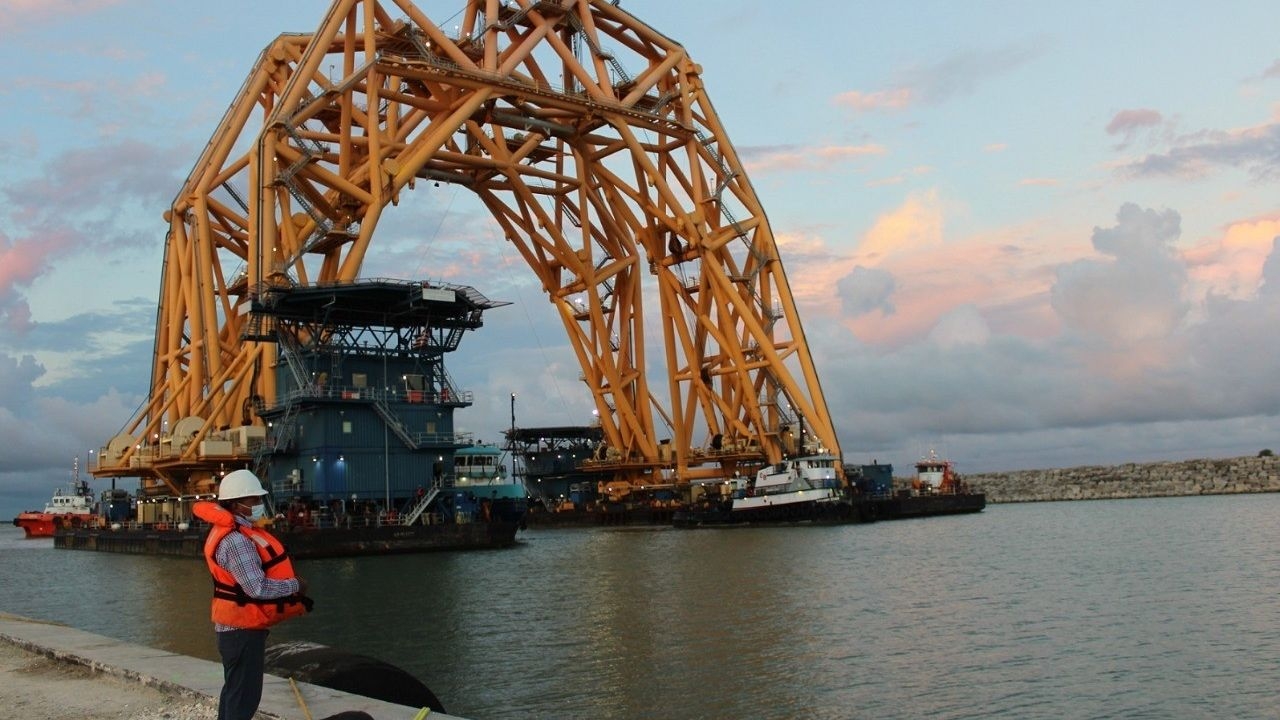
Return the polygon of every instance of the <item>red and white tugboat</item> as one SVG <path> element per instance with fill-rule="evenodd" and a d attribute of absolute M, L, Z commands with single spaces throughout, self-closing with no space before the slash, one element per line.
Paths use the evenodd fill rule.
<path fill-rule="evenodd" d="M 78 458 L 74 464 L 69 493 L 64 494 L 62 488 L 58 488 L 43 511 L 32 510 L 21 513 L 13 521 L 14 525 L 23 528 L 28 538 L 51 537 L 59 527 L 73 527 L 89 523 L 94 517 L 94 499 L 87 480 L 82 480 L 78 473 Z"/>

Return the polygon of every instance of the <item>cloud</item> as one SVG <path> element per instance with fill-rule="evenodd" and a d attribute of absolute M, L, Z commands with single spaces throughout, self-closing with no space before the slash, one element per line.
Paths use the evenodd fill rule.
<path fill-rule="evenodd" d="M 1125 203 L 1117 215 L 1117 225 L 1111 228 L 1095 228 L 1092 240 L 1094 249 L 1112 259 L 1080 259 L 1060 267 L 1051 295 L 1053 307 L 1067 331 L 1090 340 L 1100 340 L 1114 350 L 1132 351 L 1168 337 L 1186 314 L 1187 308 L 1181 297 L 1186 283 L 1186 269 L 1174 253 L 1173 244 L 1180 236 L 1180 216 L 1172 210 L 1160 212 Z"/>
<path fill-rule="evenodd" d="M 1280 388 L 1271 379 L 1280 348 L 1280 232 L 1261 240 L 1275 218 L 1244 220 L 1228 225 L 1220 239 L 1202 245 L 1222 252 L 1197 254 L 1193 266 L 1178 249 L 1182 217 L 1176 212 L 1125 204 L 1117 212 L 1114 225 L 1095 228 L 1089 238 L 1093 256 L 1079 257 L 1085 245 L 1071 242 L 1068 257 L 1039 275 L 1040 297 L 1030 285 L 1005 299 L 998 296 L 1004 271 L 1024 276 L 1045 242 L 996 246 L 993 236 L 945 242 L 930 254 L 953 283 L 929 286 L 929 293 L 944 290 L 957 300 L 936 313 L 914 292 L 930 278 L 911 255 L 888 254 L 879 267 L 893 267 L 895 314 L 884 323 L 914 323 L 923 328 L 887 343 L 853 325 L 853 333 L 808 333 L 848 462 L 916 455 L 925 442 L 958 448 L 951 456 L 973 472 L 1001 463 L 1007 468 L 1050 467 L 1088 462 L 1120 462 L 1251 453 L 1274 444 L 1280 429 Z M 1212 292 L 1194 296 L 1191 275 L 1225 276 L 1203 269 L 1220 262 L 1233 266 L 1255 266 L 1235 298 Z M 1024 317 L 1037 316 L 1029 308 L 1046 308 L 1050 316 L 1037 315 L 1054 331 L 1036 336 L 1027 326 L 992 321 L 1000 308 L 1025 303 Z M 982 273 L 981 283 L 967 284 L 968 276 Z"/>
<path fill-rule="evenodd" d="M 865 112 L 885 110 L 900 110 L 910 106 L 912 98 L 912 91 L 908 88 L 897 88 L 888 90 L 865 93 L 858 91 L 848 91 L 835 96 L 832 102 L 838 106 L 850 108 L 858 112 Z"/>
<path fill-rule="evenodd" d="M 896 284 L 891 273 L 878 269 L 859 266 L 854 267 L 852 271 L 837 282 L 837 292 L 844 314 L 851 317 L 857 317 L 878 310 L 885 315 L 893 315 L 894 309 L 891 301 Z"/>
<path fill-rule="evenodd" d="M 159 210 L 167 205 L 178 182 L 173 151 L 134 141 L 123 141 L 99 147 L 70 149 L 49 160 L 34 177 L 8 176 L 0 187 L 11 232 L 0 231 L 0 325 L 20 335 L 30 331 L 33 323 L 25 291 L 59 265 L 78 255 L 92 253 L 108 263 L 117 252 L 158 247 L 164 234 Z"/>
<path fill-rule="evenodd" d="M 1168 152 L 1145 155 L 1145 157 L 1120 163 L 1117 169 L 1120 174 L 1131 178 L 1170 177 L 1196 178 L 1206 176 L 1215 167 L 1246 168 L 1257 181 L 1270 181 L 1276 179 L 1280 162 L 1280 123 L 1270 123 L 1261 126 L 1223 131 L 1205 131 L 1175 140 Z"/>
<path fill-rule="evenodd" d="M 869 91 L 851 90 L 836 95 L 832 100 L 834 104 L 860 112 L 900 111 L 915 106 L 940 104 L 954 97 L 970 95 L 983 83 L 991 78 L 1014 70 L 1028 63 L 1043 52 L 1041 48 L 1030 46 L 1007 46 L 1002 48 L 958 51 L 932 64 L 912 67 L 899 73 L 888 89 Z"/>
<path fill-rule="evenodd" d="M 911 194 L 900 206 L 879 216 L 847 258 L 835 256 L 820 267 L 803 267 L 804 276 L 828 287 L 836 286 L 839 303 L 836 307 L 823 306 L 823 311 L 836 317 L 858 341 L 880 349 L 903 347 L 926 339 L 937 323 L 957 306 L 972 304 L 994 332 L 1016 333 L 1026 337 L 1042 337 L 1057 331 L 1057 322 L 1048 306 L 1047 290 L 1052 281 L 1051 264 L 1060 259 L 1074 259 L 1088 248 L 1084 244 L 1049 235 L 1040 223 L 986 231 L 964 237 L 948 237 L 945 230 L 947 206 L 936 190 Z M 892 278 L 892 295 L 887 294 L 888 278 Z M 883 311 L 892 306 L 892 314 Z"/>
<path fill-rule="evenodd" d="M 51 267 L 51 260 L 64 254 L 73 244 L 74 238 L 64 230 L 56 230 L 39 236 L 13 240 L 0 232 L 0 325 L 16 335 L 25 335 L 32 327 L 30 307 L 21 291 Z"/>
<path fill-rule="evenodd" d="M 1150 109 L 1129 109 L 1118 112 L 1107 125 L 1105 129 L 1108 135 L 1121 135 L 1121 141 L 1116 145 L 1116 149 L 1122 149 L 1130 145 L 1141 132 L 1154 128 L 1158 128 L 1163 122 L 1163 117 L 1158 111 Z"/>
<path fill-rule="evenodd" d="M 125 139 L 92 147 L 68 149 L 50 160 L 41 170 L 41 177 L 11 182 L 2 189 L 16 217 L 27 222 L 50 222 L 70 214 L 99 217 L 108 209 L 118 213 L 122 205 L 133 205 L 149 212 L 153 222 L 170 203 L 176 188 L 180 187 L 182 163 L 173 158 L 182 156 L 182 151 L 129 139 Z"/>
<path fill-rule="evenodd" d="M 1280 78 L 1280 60 L 1277 60 L 1265 70 L 1262 73 L 1261 77 L 1265 79 L 1273 79 Z"/>
<path fill-rule="evenodd" d="M 941 317 L 928 335 L 928 341 L 944 349 L 952 349 L 963 346 L 984 346 L 991 339 L 991 330 L 977 307 L 971 304 L 965 304 L 957 307 Z"/>
<path fill-rule="evenodd" d="M 874 180 L 870 180 L 865 183 L 865 187 L 879 187 L 902 184 L 906 179 L 904 175 L 896 175 Z"/>
<path fill-rule="evenodd" d="M 850 162 L 872 156 L 883 155 L 888 152 L 883 146 L 873 144 L 850 146 L 779 146 L 746 148 L 741 152 L 745 169 L 755 173 L 784 172 L 804 171 L 809 172 L 824 171 L 840 167 Z"/>
<path fill-rule="evenodd" d="M 1264 263 L 1271 254 L 1274 238 L 1280 234 L 1280 215 L 1279 216 L 1244 219 L 1227 224 L 1220 236 L 1211 238 L 1181 251 L 1181 259 L 1186 266 L 1191 287 L 1189 295 L 1193 297 L 1203 297 L 1210 294 L 1228 298 L 1242 299 L 1253 296 L 1259 290 L 1265 272 Z"/>
<path fill-rule="evenodd" d="M 121 4 L 125 0 L 4 0 L 0 5 L 0 25 L 4 25 L 8 31 L 20 30 L 21 26 L 29 24 L 43 24 L 63 20 L 68 16 L 91 14 L 99 10 Z"/>
<path fill-rule="evenodd" d="M 870 180 L 864 184 L 868 187 L 877 187 L 901 184 L 910 176 L 919 176 L 928 175 L 934 172 L 934 167 L 926 165 L 921 165 L 912 168 L 903 173 L 896 175 L 876 180 Z"/>
<path fill-rule="evenodd" d="M 931 190 L 913 194 L 899 207 L 878 217 L 856 249 L 856 255 L 873 265 L 892 252 L 914 251 L 938 246 L 942 243 L 943 215 L 937 191 Z"/>
<path fill-rule="evenodd" d="M 1052 178 L 1024 178 L 1019 181 L 1017 185 L 1024 186 L 1055 186 L 1059 184 L 1059 180 Z"/>
<path fill-rule="evenodd" d="M 1262 270 L 1262 281 L 1259 287 L 1259 295 L 1269 298 L 1280 295 L 1280 234 L 1272 240 L 1272 249 L 1264 263 Z"/>
<path fill-rule="evenodd" d="M 1132 109 L 1118 112 L 1106 126 L 1106 132 L 1111 135 L 1121 134 L 1126 135 L 1130 134 L 1136 130 L 1157 126 L 1164 120 L 1159 112 L 1151 109 Z"/>

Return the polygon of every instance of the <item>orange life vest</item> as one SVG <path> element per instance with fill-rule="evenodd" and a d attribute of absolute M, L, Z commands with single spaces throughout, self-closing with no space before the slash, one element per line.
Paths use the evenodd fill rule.
<path fill-rule="evenodd" d="M 244 629 L 264 629 L 286 619 L 302 615 L 310 611 L 312 604 L 310 598 L 297 594 L 271 599 L 251 598 L 236 581 L 233 575 L 216 563 L 215 554 L 219 544 L 229 533 L 238 531 L 250 539 L 259 556 L 265 576 L 273 580 L 292 579 L 296 577 L 291 561 L 283 545 L 267 531 L 260 528 L 240 525 L 230 511 L 213 502 L 204 501 L 194 504 L 193 511 L 195 516 L 213 525 L 205 541 L 204 555 L 213 579 L 212 619 L 214 623 Z"/>

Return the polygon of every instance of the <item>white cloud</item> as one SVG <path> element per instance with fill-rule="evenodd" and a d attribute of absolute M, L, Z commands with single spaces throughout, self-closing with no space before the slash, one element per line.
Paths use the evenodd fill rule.
<path fill-rule="evenodd" d="M 895 289 L 895 281 L 891 273 L 875 268 L 870 268 L 858 265 L 847 275 L 838 280 L 837 291 L 844 313 L 849 316 L 855 317 L 878 310 L 887 316 L 893 313 L 892 295 Z"/>
<path fill-rule="evenodd" d="M 1114 349 L 1127 350 L 1137 343 L 1157 341 L 1170 335 L 1185 315 L 1187 308 L 1181 296 L 1186 280 L 1186 269 L 1173 253 L 1172 244 L 1180 234 L 1180 218 L 1176 212 L 1144 210 L 1127 203 L 1120 211 L 1116 228 L 1095 229 L 1093 239 L 1094 248 L 1112 259 L 1081 259 L 1059 268 L 1052 292 L 1052 306 L 1069 330 L 1091 340 L 1101 340 Z"/>

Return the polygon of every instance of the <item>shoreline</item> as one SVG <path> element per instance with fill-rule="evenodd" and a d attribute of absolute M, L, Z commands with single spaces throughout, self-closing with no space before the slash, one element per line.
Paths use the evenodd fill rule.
<path fill-rule="evenodd" d="M 1134 463 L 1106 466 L 1089 466 L 962 475 L 961 479 L 976 491 L 984 492 L 989 503 L 1003 503 L 1223 495 L 1280 492 L 1280 456 L 1266 455 L 1215 459 L 1196 459 L 1167 462 Z"/>
<path fill-rule="evenodd" d="M 70 717 L 88 720 L 214 720 L 217 715 L 217 698 L 222 685 L 222 664 L 116 640 L 56 623 L 0 612 L 0 704 L 26 720 L 59 720 Z M 421 709 L 397 705 L 272 675 L 265 676 L 262 701 L 256 716 L 257 720 L 317 720 L 345 711 L 361 710 L 380 720 L 415 720 Z M 432 719 L 461 720 L 455 716 L 431 712 Z"/>

